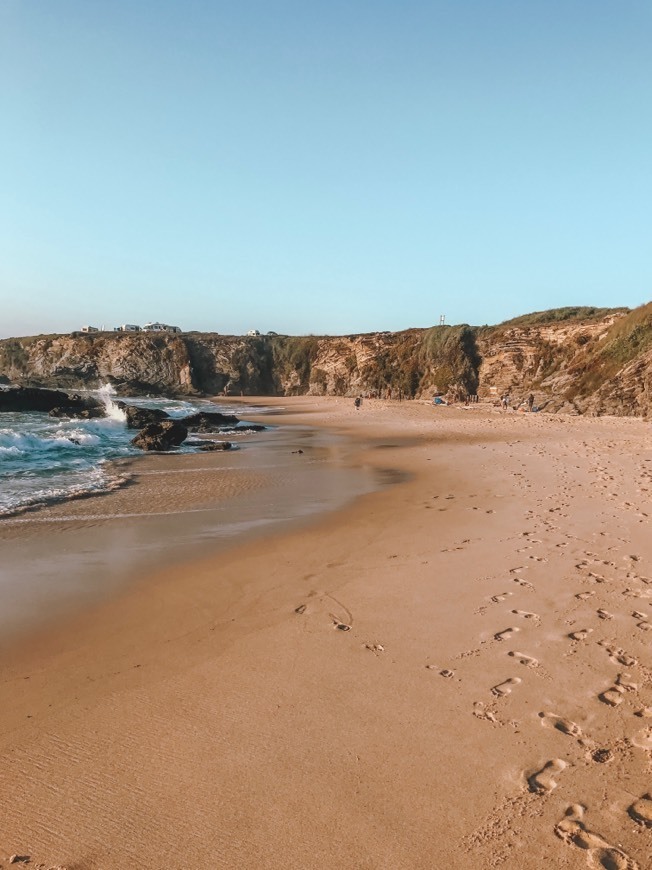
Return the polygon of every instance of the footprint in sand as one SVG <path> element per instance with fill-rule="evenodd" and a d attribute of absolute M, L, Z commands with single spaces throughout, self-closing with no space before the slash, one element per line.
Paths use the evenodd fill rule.
<path fill-rule="evenodd" d="M 526 588 L 530 590 L 534 590 L 534 585 L 527 581 L 519 577 L 513 577 L 513 581 L 523 588 Z"/>
<path fill-rule="evenodd" d="M 487 720 L 494 723 L 498 721 L 495 713 L 491 710 L 486 708 L 483 702 L 474 702 L 473 707 L 474 707 L 473 712 L 474 717 L 483 720 Z"/>
<path fill-rule="evenodd" d="M 647 631 L 652 630 L 652 623 L 645 621 L 643 621 L 636 624 L 639 629 Z"/>
<path fill-rule="evenodd" d="M 500 641 L 506 640 L 511 638 L 513 634 L 520 631 L 520 628 L 516 627 L 512 627 L 504 630 L 495 634 L 494 637 L 495 640 Z"/>
<path fill-rule="evenodd" d="M 515 677 L 513 678 L 509 678 L 503 682 L 491 688 L 491 693 L 498 697 L 503 697 L 511 693 L 513 687 L 521 683 L 523 681 L 519 678 Z"/>
<path fill-rule="evenodd" d="M 561 759 L 554 759 L 547 762 L 544 767 L 527 777 L 528 789 L 532 792 L 539 794 L 545 794 L 549 793 L 557 787 L 556 777 L 567 767 L 567 763 Z"/>
<path fill-rule="evenodd" d="M 611 707 L 615 707 L 621 704 L 623 699 L 624 689 L 618 686 L 613 686 L 598 695 L 599 700 Z"/>
<path fill-rule="evenodd" d="M 540 712 L 538 715 L 541 719 L 542 726 L 553 728 L 567 735 L 577 738 L 581 738 L 583 733 L 579 725 L 571 720 L 564 718 L 553 713 Z"/>
<path fill-rule="evenodd" d="M 637 659 L 628 654 L 623 649 L 605 641 L 599 641 L 598 645 L 604 647 L 609 656 L 614 663 L 618 663 L 627 666 L 634 666 L 638 664 Z"/>
<path fill-rule="evenodd" d="M 503 592 L 505 593 L 498 594 L 491 597 L 491 601 L 495 603 L 500 603 L 505 601 L 507 597 L 512 595 L 514 593 L 508 592 Z"/>
<path fill-rule="evenodd" d="M 586 640 L 589 635 L 594 629 L 588 628 L 572 632 L 567 636 L 574 641 L 581 641 Z"/>
<path fill-rule="evenodd" d="M 557 824 L 554 829 L 555 834 L 565 843 L 587 851 L 587 862 L 591 868 L 605 868 L 605 870 L 640 870 L 639 865 L 619 848 L 611 845 L 599 835 L 587 829 L 582 820 L 586 809 L 580 805 L 572 805 L 567 809 L 564 819 Z"/>
<path fill-rule="evenodd" d="M 616 686 L 617 686 L 625 690 L 625 691 L 634 692 L 638 690 L 638 684 L 631 681 L 631 675 L 627 673 L 619 674 L 616 680 Z"/>
<path fill-rule="evenodd" d="M 584 600 L 591 596 L 592 596 L 596 593 L 593 591 L 587 591 L 576 594 L 575 597 L 580 600 Z"/>
<path fill-rule="evenodd" d="M 511 613 L 525 619 L 530 619 L 540 623 L 540 618 L 538 614 L 521 610 L 513 609 Z"/>
<path fill-rule="evenodd" d="M 652 749 L 652 728 L 648 727 L 641 730 L 631 738 L 631 744 L 648 752 Z"/>
<path fill-rule="evenodd" d="M 336 604 L 344 611 L 347 618 L 347 621 L 342 620 L 337 614 L 331 612 L 329 615 L 335 629 L 345 632 L 347 632 L 351 630 L 353 623 L 353 617 L 350 611 L 337 599 L 329 593 L 324 593 L 325 597 L 327 597 Z"/>
<path fill-rule="evenodd" d="M 597 614 L 601 619 L 606 620 L 611 620 L 613 617 L 613 615 L 607 611 L 601 608 L 597 610 Z"/>
<path fill-rule="evenodd" d="M 528 667 L 534 668 L 538 667 L 539 663 L 537 659 L 533 657 L 527 655 L 516 651 L 509 651 L 508 655 L 515 658 L 521 664 Z"/>
<path fill-rule="evenodd" d="M 648 792 L 632 804 L 628 809 L 628 813 L 634 821 L 647 827 L 652 827 L 652 795 Z"/>

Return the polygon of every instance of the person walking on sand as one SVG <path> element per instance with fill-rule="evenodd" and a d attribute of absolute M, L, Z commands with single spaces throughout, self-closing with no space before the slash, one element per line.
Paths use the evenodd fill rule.
<path fill-rule="evenodd" d="M 530 393 L 527 400 L 528 411 L 531 413 L 533 409 L 534 403 L 534 394 Z"/>
<path fill-rule="evenodd" d="M 362 398 L 359 396 L 355 398 L 354 403 L 356 410 L 359 410 L 361 406 L 362 402 Z"/>

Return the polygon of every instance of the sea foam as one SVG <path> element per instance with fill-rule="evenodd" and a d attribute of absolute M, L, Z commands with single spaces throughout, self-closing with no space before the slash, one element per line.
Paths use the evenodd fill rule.
<path fill-rule="evenodd" d="M 112 385 L 104 385 L 90 394 L 104 404 L 107 416 L 88 420 L 52 418 L 44 413 L 7 412 L 0 415 L 0 516 L 8 516 L 34 506 L 87 494 L 111 490 L 124 481 L 124 475 L 113 468 L 112 461 L 142 453 L 130 443 L 135 433 L 126 427 L 126 415 L 116 402 L 116 394 Z M 182 400 L 150 399 L 125 399 L 128 404 L 161 408 L 174 417 L 183 417 L 203 409 L 221 410 L 208 402 L 186 402 Z M 182 447 L 181 452 L 192 449 Z"/>

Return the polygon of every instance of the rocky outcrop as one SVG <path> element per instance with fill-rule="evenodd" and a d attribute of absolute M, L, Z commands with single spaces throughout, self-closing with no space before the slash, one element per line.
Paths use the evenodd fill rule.
<path fill-rule="evenodd" d="M 190 430 L 203 433 L 216 432 L 226 428 L 234 428 L 241 422 L 237 416 L 218 412 L 206 412 L 202 411 L 192 415 L 182 418 L 181 422 Z"/>
<path fill-rule="evenodd" d="M 191 366 L 187 345 L 180 337 L 168 334 L 136 334 L 104 333 L 87 335 L 78 333 L 71 335 L 39 336 L 27 339 L 9 339 L 0 342 L 0 372 L 13 382 L 31 386 L 67 389 L 86 388 L 96 389 L 104 383 L 112 383 L 118 392 L 128 395 L 153 393 L 159 395 L 196 392 L 192 383 Z"/>
<path fill-rule="evenodd" d="M 71 396 L 61 391 L 35 388 L 14 387 L 7 389 L 0 390 L 0 411 L 15 412 L 29 412 L 33 411 L 46 412 L 55 417 L 82 417 L 87 418 L 105 416 L 104 407 L 94 399 L 75 395 Z"/>
<path fill-rule="evenodd" d="M 53 408 L 49 412 L 49 416 L 57 418 L 78 419 L 86 419 L 101 418 L 106 416 L 106 412 L 104 407 L 100 405 L 93 407 L 89 407 L 81 409 L 74 405 L 66 405 Z"/>
<path fill-rule="evenodd" d="M 129 405 L 123 402 L 118 402 L 117 405 L 124 412 L 128 429 L 142 429 L 146 426 L 152 423 L 160 422 L 169 418 L 168 413 L 160 409 L 143 408 Z"/>
<path fill-rule="evenodd" d="M 168 420 L 164 421 L 151 423 L 144 427 L 130 442 L 135 446 L 146 451 L 168 451 L 178 446 L 184 442 L 188 434 L 188 429 L 177 421 Z"/>
<path fill-rule="evenodd" d="M 424 398 L 441 393 L 456 401 L 475 393 L 484 401 L 495 401 L 507 391 L 515 404 L 533 392 L 536 406 L 577 413 L 646 415 L 651 413 L 649 395 L 652 372 L 652 304 L 630 311 L 623 309 L 559 309 L 525 316 L 494 327 L 448 326 L 336 337 L 234 336 L 195 333 L 178 335 L 108 334 L 48 336 L 0 341 L 0 377 L 29 386 L 59 388 L 96 388 L 107 381 L 121 394 L 210 395 L 361 395 L 400 398 Z M 214 431 L 207 420 L 189 426 L 200 431 Z"/>
<path fill-rule="evenodd" d="M 188 440 L 185 442 L 186 446 L 193 447 L 201 451 L 207 452 L 218 451 L 224 451 L 232 449 L 233 446 L 231 442 L 227 441 L 199 440 Z"/>
<path fill-rule="evenodd" d="M 585 399 L 577 399 L 581 412 L 599 415 L 608 414 L 623 416 L 633 415 L 652 418 L 652 350 L 637 358 L 606 381 L 591 395 Z"/>

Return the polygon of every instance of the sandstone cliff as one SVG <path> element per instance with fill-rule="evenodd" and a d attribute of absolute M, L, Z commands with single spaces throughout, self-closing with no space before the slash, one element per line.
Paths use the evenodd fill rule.
<path fill-rule="evenodd" d="M 515 402 L 533 392 L 538 405 L 546 403 L 548 409 L 583 413 L 648 415 L 652 413 L 652 303 L 630 312 L 625 309 L 563 309 L 526 316 L 495 327 L 445 326 L 399 332 L 329 337 L 254 336 L 250 337 L 192 333 L 179 335 L 99 333 L 14 338 L 0 341 L 0 379 L 25 385 L 67 389 L 92 388 L 111 382 L 122 394 L 147 393 L 179 395 L 232 393 L 249 395 L 280 394 L 388 395 L 423 398 L 439 391 L 458 398 L 477 393 L 481 399 L 492 400 L 508 391 Z"/>

